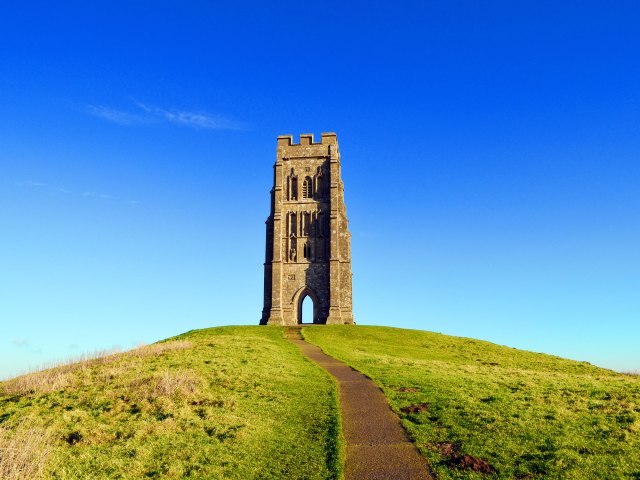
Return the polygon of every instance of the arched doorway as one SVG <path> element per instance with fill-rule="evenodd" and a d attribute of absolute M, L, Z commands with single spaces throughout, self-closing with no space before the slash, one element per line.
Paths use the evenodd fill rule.
<path fill-rule="evenodd" d="M 297 324 L 309 324 L 318 322 L 318 302 L 316 297 L 310 289 L 306 288 L 298 295 L 297 308 Z"/>
<path fill-rule="evenodd" d="M 314 306 L 312 298 L 306 294 L 302 300 L 301 309 L 301 314 L 300 318 L 299 323 L 313 323 L 314 319 L 313 310 Z"/>

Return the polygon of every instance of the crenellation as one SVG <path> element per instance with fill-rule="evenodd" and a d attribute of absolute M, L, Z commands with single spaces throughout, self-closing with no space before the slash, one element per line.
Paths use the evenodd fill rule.
<path fill-rule="evenodd" d="M 323 132 L 321 135 L 321 139 L 319 142 L 315 141 L 313 133 L 299 134 L 299 142 L 295 143 L 293 135 L 279 135 L 277 138 L 277 147 L 294 147 L 317 146 L 329 146 L 329 148 L 325 150 L 328 156 L 331 151 L 336 149 L 338 145 L 336 132 Z"/>
<path fill-rule="evenodd" d="M 330 132 L 323 132 L 321 135 L 321 144 L 326 145 L 330 145 L 337 146 L 337 137 L 336 133 Z"/>
<path fill-rule="evenodd" d="M 291 135 L 281 135 L 277 137 L 277 143 L 278 147 L 285 146 L 291 146 L 293 143 L 293 136 Z"/>
<path fill-rule="evenodd" d="M 313 144 L 314 135 L 312 134 L 301 134 L 300 137 L 300 145 L 309 145 Z"/>

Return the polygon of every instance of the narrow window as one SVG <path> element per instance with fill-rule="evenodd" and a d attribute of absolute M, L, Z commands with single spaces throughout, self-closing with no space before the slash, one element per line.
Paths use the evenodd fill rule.
<path fill-rule="evenodd" d="M 317 236 L 317 214 L 316 212 L 312 212 L 311 216 L 310 235 L 310 236 L 314 237 Z"/>
<path fill-rule="evenodd" d="M 305 198 L 312 198 L 313 194 L 313 186 L 312 181 L 310 177 L 306 177 L 303 183 L 302 192 L 302 197 Z"/>
<path fill-rule="evenodd" d="M 323 172 L 322 167 L 318 167 L 316 177 L 316 189 L 315 189 L 317 198 L 318 197 L 323 197 L 324 195 L 324 183 Z"/>
<path fill-rule="evenodd" d="M 303 221 L 303 228 L 302 235 L 305 236 L 309 236 L 310 234 L 310 229 L 311 217 L 309 212 L 304 212 L 302 217 Z"/>
<path fill-rule="evenodd" d="M 291 239 L 291 245 L 289 251 L 287 254 L 289 261 L 294 262 L 298 261 L 297 260 L 297 241 L 295 237 Z"/>
<path fill-rule="evenodd" d="M 319 238 L 324 236 L 324 216 L 322 211 L 319 211 L 317 215 L 317 227 L 316 234 Z"/>

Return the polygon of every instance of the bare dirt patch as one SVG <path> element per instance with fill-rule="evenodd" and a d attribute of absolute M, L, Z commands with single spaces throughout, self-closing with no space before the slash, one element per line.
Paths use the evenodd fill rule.
<path fill-rule="evenodd" d="M 442 442 L 434 444 L 435 449 L 438 450 L 441 455 L 446 457 L 450 457 L 454 456 L 458 454 L 459 446 L 458 444 L 454 444 L 449 442 Z"/>
<path fill-rule="evenodd" d="M 77 431 L 74 431 L 64 436 L 63 439 L 65 441 L 70 445 L 74 445 L 80 442 L 83 438 L 81 433 Z"/>
<path fill-rule="evenodd" d="M 432 447 L 439 452 L 442 456 L 446 458 L 445 464 L 450 467 L 465 470 L 471 470 L 479 473 L 488 474 L 494 473 L 495 469 L 485 460 L 466 454 L 460 454 L 460 443 L 442 442 L 438 443 L 432 444 Z"/>
<path fill-rule="evenodd" d="M 425 412 L 429 410 L 429 405 L 426 403 L 419 403 L 421 404 L 416 404 L 404 407 L 403 406 L 400 410 L 401 412 L 407 414 L 418 414 L 422 412 Z"/>
<path fill-rule="evenodd" d="M 452 466 L 461 469 L 465 469 L 472 470 L 479 473 L 490 474 L 494 472 L 494 468 L 486 461 L 482 459 L 468 455 L 455 455 L 449 459 L 447 463 Z"/>
<path fill-rule="evenodd" d="M 419 389 L 414 387 L 401 387 L 396 391 L 403 393 L 414 393 L 419 391 Z"/>

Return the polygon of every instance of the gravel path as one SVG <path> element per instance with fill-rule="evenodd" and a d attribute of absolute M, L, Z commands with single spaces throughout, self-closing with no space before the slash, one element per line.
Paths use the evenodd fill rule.
<path fill-rule="evenodd" d="M 418 452 L 415 446 L 408 438 L 397 417 L 393 412 L 379 387 L 367 377 L 341 362 L 323 353 L 319 348 L 304 341 L 300 334 L 300 328 L 291 327 L 286 330 L 288 339 L 301 348 L 301 352 L 336 378 L 339 386 L 342 427 L 346 445 L 345 480 L 404 480 L 433 479 L 425 460 Z"/>

